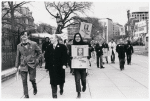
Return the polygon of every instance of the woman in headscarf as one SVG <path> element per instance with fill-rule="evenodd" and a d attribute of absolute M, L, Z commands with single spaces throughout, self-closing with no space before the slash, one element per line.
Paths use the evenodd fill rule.
<path fill-rule="evenodd" d="M 74 69 L 75 81 L 76 84 L 77 98 L 81 98 L 81 94 L 80 91 L 81 93 L 81 89 L 80 80 L 81 80 L 82 87 L 82 91 L 85 92 L 86 88 L 86 68 L 81 68 L 83 69 L 78 68 L 76 69 Z M 83 41 L 83 40 L 80 33 L 76 33 L 74 36 L 73 45 L 86 45 Z M 89 58 L 90 54 L 87 58 L 89 59 L 90 57 Z"/>

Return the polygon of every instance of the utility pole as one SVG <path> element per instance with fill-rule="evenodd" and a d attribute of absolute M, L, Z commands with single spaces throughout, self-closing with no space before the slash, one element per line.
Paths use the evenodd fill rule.
<path fill-rule="evenodd" d="M 128 28 L 129 40 L 131 35 L 129 34 L 131 34 L 130 31 L 130 25 L 129 20 L 130 14 L 130 10 L 127 10 L 127 14 L 128 22 Z"/>

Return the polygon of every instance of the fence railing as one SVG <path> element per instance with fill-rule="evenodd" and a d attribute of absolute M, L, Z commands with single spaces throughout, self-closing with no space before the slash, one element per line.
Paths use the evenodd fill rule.
<path fill-rule="evenodd" d="M 4 33 L 6 34 L 2 35 L 2 53 L 1 57 L 2 61 L 2 66 L 1 70 L 5 70 L 11 68 L 15 66 L 16 53 L 18 41 L 18 36 L 17 35 L 13 35 L 13 37 L 11 33 Z"/>

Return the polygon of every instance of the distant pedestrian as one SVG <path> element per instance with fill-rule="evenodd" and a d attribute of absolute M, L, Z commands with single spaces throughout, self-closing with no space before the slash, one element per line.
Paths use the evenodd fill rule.
<path fill-rule="evenodd" d="M 80 81 L 80 79 L 82 83 L 81 83 L 83 87 L 82 90 L 84 93 L 86 89 L 86 68 L 80 69 L 81 68 L 76 68 L 75 70 L 74 68 L 75 80 L 76 86 L 77 98 L 81 98 L 81 94 L 80 91 L 81 93 L 81 88 Z M 86 45 L 83 41 L 80 33 L 76 33 L 74 36 L 73 43 L 73 45 Z M 87 57 L 88 59 L 91 57 Z"/>
<path fill-rule="evenodd" d="M 63 40 L 59 35 L 58 37 L 58 43 L 60 44 L 64 44 Z"/>
<path fill-rule="evenodd" d="M 122 39 L 120 39 L 120 43 L 116 46 L 116 51 L 118 54 L 119 59 L 120 69 L 121 71 L 124 70 L 125 58 L 125 54 L 126 48 L 125 50 L 125 45 Z"/>
<path fill-rule="evenodd" d="M 41 58 L 39 60 L 39 65 L 41 69 L 42 67 L 44 57 L 42 53 L 41 56 Z M 42 50 L 42 40 L 40 38 L 39 43 L 40 44 L 38 44 L 41 50 Z"/>
<path fill-rule="evenodd" d="M 103 49 L 102 51 L 103 48 L 101 44 L 99 43 L 97 43 L 96 46 L 95 51 L 96 49 L 97 62 L 97 68 L 99 68 L 101 69 L 106 67 L 103 67 Z M 100 68 L 99 65 L 99 63 L 100 64 Z M 100 59 L 100 63 L 99 62 Z M 99 46 L 99 44 L 100 44 L 100 45 Z"/>
<path fill-rule="evenodd" d="M 36 95 L 37 93 L 36 75 L 36 67 L 38 66 L 39 60 L 41 56 L 42 52 L 38 45 L 37 44 L 37 43 L 32 41 L 28 39 L 28 34 L 27 32 L 23 32 L 21 35 L 21 40 L 22 40 L 20 44 L 17 45 L 17 52 L 16 61 L 15 65 L 18 71 L 18 67 L 20 66 L 20 70 L 23 86 L 23 87 L 25 98 L 29 98 L 28 87 L 27 78 L 28 72 L 29 74 L 30 80 L 32 84 L 33 90 L 33 94 Z"/>
<path fill-rule="evenodd" d="M 107 43 L 106 42 L 105 40 L 103 44 L 102 43 L 103 51 L 103 57 L 107 58 L 106 59 L 107 65 L 108 63 L 108 55 L 109 47 Z"/>
<path fill-rule="evenodd" d="M 115 63 L 115 56 L 116 46 L 116 42 L 115 44 L 114 39 L 112 39 L 111 42 L 109 42 L 108 46 L 109 44 L 109 49 L 111 58 L 111 62 L 114 63 Z"/>
<path fill-rule="evenodd" d="M 127 64 L 130 65 L 131 65 L 131 59 L 133 52 L 134 54 L 133 46 L 132 46 L 130 41 L 128 39 L 126 46 L 126 50 L 127 60 Z"/>
<path fill-rule="evenodd" d="M 47 69 L 47 61 L 46 63 L 47 59 L 45 55 L 47 48 L 51 43 L 50 44 L 50 40 L 48 36 L 47 38 L 46 36 L 45 41 L 42 46 L 42 50 L 45 60 L 45 69 Z"/>
<path fill-rule="evenodd" d="M 48 45 L 50 44 L 50 40 L 48 36 L 47 38 L 46 36 L 45 41 L 42 46 L 42 51 L 44 54 L 46 50 Z"/>
<path fill-rule="evenodd" d="M 71 44 L 69 44 L 67 39 L 64 40 L 64 45 L 66 46 L 67 50 L 67 63 L 70 69 L 70 73 L 72 73 L 73 72 L 71 68 L 71 58 L 70 60 L 71 52 Z"/>
<path fill-rule="evenodd" d="M 65 69 L 67 65 L 67 50 L 65 45 L 58 43 L 58 37 L 57 35 L 53 35 L 51 39 L 51 44 L 48 46 L 45 54 L 47 66 L 47 70 L 49 71 L 50 82 L 52 90 L 52 96 L 53 98 L 57 98 L 57 85 L 59 85 L 60 89 L 60 95 L 62 95 L 64 91 L 63 87 L 64 89 L 65 77 Z"/>

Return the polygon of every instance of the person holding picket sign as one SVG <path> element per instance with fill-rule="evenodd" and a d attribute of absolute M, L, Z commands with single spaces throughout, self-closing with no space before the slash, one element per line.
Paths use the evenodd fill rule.
<path fill-rule="evenodd" d="M 77 94 L 77 98 L 81 98 L 81 94 L 80 91 L 81 93 L 81 88 L 80 81 L 80 79 L 83 87 L 82 90 L 84 93 L 86 89 L 86 68 L 74 68 L 75 79 L 76 87 Z M 76 33 L 74 36 L 73 45 L 86 45 L 83 41 L 80 33 Z M 86 57 L 89 59 L 90 59 L 90 56 Z M 73 58 L 72 56 L 71 59 Z"/>

